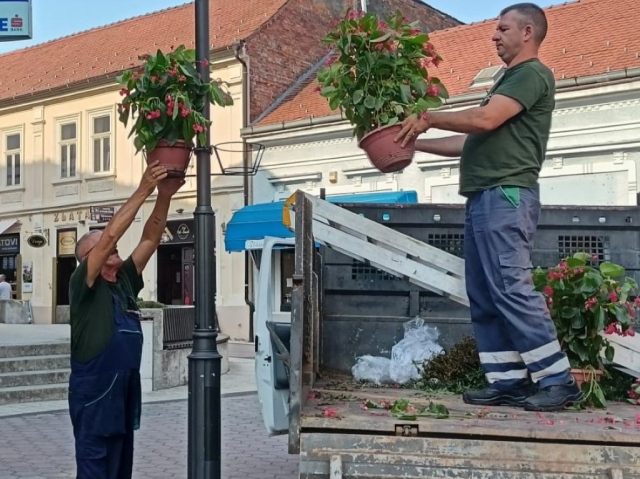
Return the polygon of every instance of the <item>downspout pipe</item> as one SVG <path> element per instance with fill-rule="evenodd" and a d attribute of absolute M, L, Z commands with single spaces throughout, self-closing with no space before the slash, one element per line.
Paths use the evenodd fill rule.
<path fill-rule="evenodd" d="M 248 66 L 246 60 L 247 56 L 246 49 L 246 42 L 243 40 L 236 45 L 235 52 L 235 58 L 242 66 L 242 97 L 244 104 L 242 116 L 242 121 L 243 129 L 249 126 L 250 98 L 248 75 Z M 251 297 L 253 288 L 252 260 L 248 251 L 245 251 L 244 294 L 244 299 L 249 308 L 249 341 L 254 342 L 254 321 L 255 305 Z M 243 137 L 243 166 L 246 172 L 251 166 L 252 162 L 251 153 L 247 147 L 247 141 Z M 249 205 L 249 193 L 250 183 L 248 175 L 243 175 L 243 194 L 244 206 Z"/>

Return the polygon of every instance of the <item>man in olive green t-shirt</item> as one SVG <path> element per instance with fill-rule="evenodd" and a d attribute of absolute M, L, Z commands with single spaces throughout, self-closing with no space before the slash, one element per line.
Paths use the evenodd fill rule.
<path fill-rule="evenodd" d="M 481 360 L 489 385 L 485 390 L 465 392 L 463 399 L 470 404 L 524 406 L 526 410 L 553 411 L 583 399 L 582 394 L 569 373 L 570 365 L 558 342 L 556 331 L 542 295 L 535 291 L 531 278 L 531 250 L 540 212 L 538 177 L 545 157 L 554 106 L 555 83 L 553 74 L 538 58 L 539 48 L 547 34 L 547 23 L 544 11 L 532 3 L 522 3 L 503 9 L 493 38 L 498 54 L 507 66 L 505 72 L 478 107 L 456 112 L 430 112 L 408 118 L 396 140 L 405 144 L 432 127 L 462 134 L 449 137 L 416 141 L 417 150 L 443 156 L 460 157 L 460 194 L 466 197 L 465 240 L 465 275 L 472 322 Z M 537 392 L 531 382 L 538 385 Z"/>
<path fill-rule="evenodd" d="M 185 180 L 168 178 L 166 169 L 156 162 L 148 166 L 137 189 L 113 217 L 104 230 L 90 231 L 78 241 L 75 252 L 79 265 L 70 280 L 71 373 L 69 381 L 69 409 L 75 440 L 77 479 L 130 479 L 132 474 L 134 431 L 139 428 L 141 401 L 140 368 L 143 338 L 136 298 L 143 286 L 141 273 L 158 246 L 165 227 L 171 199 Z M 126 260 L 120 259 L 117 243 L 131 225 L 139 209 L 157 187 L 158 193 L 153 211 L 145 224 L 140 242 Z"/>

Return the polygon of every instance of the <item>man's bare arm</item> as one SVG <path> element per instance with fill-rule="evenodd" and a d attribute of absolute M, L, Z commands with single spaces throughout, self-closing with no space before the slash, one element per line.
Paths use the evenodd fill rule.
<path fill-rule="evenodd" d="M 150 217 L 145 224 L 140 242 L 131 255 L 139 275 L 143 271 L 151 257 L 159 246 L 162 235 L 166 225 L 168 213 L 172 197 L 185 182 L 180 179 L 169 178 L 158 184 L 158 194 L 155 205 Z"/>
<path fill-rule="evenodd" d="M 458 111 L 430 111 L 425 113 L 424 117 L 412 115 L 403 121 L 401 130 L 393 141 L 400 142 L 403 147 L 420 134 L 432 128 L 464 134 L 478 134 L 493 131 L 509 120 L 523 111 L 523 107 L 517 100 L 496 93 L 491 99 L 487 105 Z"/>
<path fill-rule="evenodd" d="M 108 223 L 96 245 L 89 253 L 87 257 L 87 273 L 86 282 L 89 287 L 93 287 L 96 279 L 100 274 L 104 265 L 116 247 L 117 243 L 131 225 L 139 209 L 148 197 L 155 189 L 158 182 L 166 177 L 166 168 L 159 166 L 155 163 L 147 168 L 142 178 L 140 185 L 129 199 L 118 211 Z"/>
<path fill-rule="evenodd" d="M 434 139 L 415 140 L 416 149 L 419 151 L 445 157 L 457 157 L 461 156 L 463 147 L 467 137 L 467 135 L 456 135 L 450 137 Z"/>
<path fill-rule="evenodd" d="M 166 225 L 167 217 L 170 204 L 170 197 L 158 196 L 155 206 L 150 217 L 145 224 L 140 242 L 131 255 L 139 275 L 143 270 L 160 243 L 161 238 Z"/>

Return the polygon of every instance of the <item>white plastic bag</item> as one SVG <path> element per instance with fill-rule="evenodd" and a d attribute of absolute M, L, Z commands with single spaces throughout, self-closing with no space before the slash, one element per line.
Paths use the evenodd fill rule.
<path fill-rule="evenodd" d="M 391 361 L 389 358 L 366 355 L 357 358 L 356 364 L 352 368 L 352 373 L 356 381 L 368 381 L 379 385 L 391 383 L 391 379 L 389 375 Z"/>
<path fill-rule="evenodd" d="M 389 372 L 391 380 L 395 383 L 400 384 L 404 384 L 410 381 L 419 379 L 421 374 L 423 363 L 442 351 L 442 347 L 437 342 L 439 334 L 436 328 L 424 324 L 424 319 L 417 317 L 412 320 L 404 324 L 405 333 L 404 338 L 393 347 Z"/>

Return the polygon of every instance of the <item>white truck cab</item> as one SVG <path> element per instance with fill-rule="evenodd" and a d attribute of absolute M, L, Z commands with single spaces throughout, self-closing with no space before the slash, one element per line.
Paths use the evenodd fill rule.
<path fill-rule="evenodd" d="M 295 238 L 285 238 L 265 237 L 262 249 L 258 278 L 257 298 L 254 325 L 256 348 L 255 367 L 257 390 L 264 423 L 269 435 L 276 435 L 288 432 L 289 424 L 289 361 L 290 333 L 291 323 L 284 320 L 283 316 L 277 317 L 274 312 L 275 282 L 273 271 L 274 253 L 276 249 L 293 248 L 295 244 Z"/>

